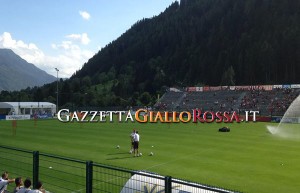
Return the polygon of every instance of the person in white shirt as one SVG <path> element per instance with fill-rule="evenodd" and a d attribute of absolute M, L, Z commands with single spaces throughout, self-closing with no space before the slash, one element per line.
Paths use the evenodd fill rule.
<path fill-rule="evenodd" d="M 1 177 L 0 182 L 0 193 L 5 193 L 7 189 L 8 184 L 13 182 L 16 180 L 14 179 L 8 179 L 8 172 L 4 172 Z"/>
<path fill-rule="evenodd" d="M 17 177 L 16 179 L 15 177 L 15 182 L 16 186 L 13 191 L 13 193 L 17 193 L 23 186 L 22 187 L 23 183 L 22 177 Z"/>
<path fill-rule="evenodd" d="M 19 189 L 17 193 L 28 193 L 31 189 L 30 190 L 31 184 L 31 180 L 27 178 L 24 182 L 24 187 L 20 188 L 20 191 Z"/>
<path fill-rule="evenodd" d="M 137 130 L 134 136 L 134 154 L 135 158 L 137 156 L 139 156 L 139 143 L 140 137 L 138 133 L 138 132 Z"/>
<path fill-rule="evenodd" d="M 136 131 L 134 128 L 133 131 L 130 135 L 130 140 L 131 146 L 130 153 L 132 154 L 134 150 L 134 136 Z"/>
<path fill-rule="evenodd" d="M 46 193 L 45 189 L 43 189 L 43 186 L 41 181 L 39 181 L 37 185 L 37 189 L 31 190 L 27 193 Z"/>

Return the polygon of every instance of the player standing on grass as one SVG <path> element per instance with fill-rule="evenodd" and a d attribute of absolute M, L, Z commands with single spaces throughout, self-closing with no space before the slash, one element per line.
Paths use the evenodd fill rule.
<path fill-rule="evenodd" d="M 130 140 L 131 146 L 130 153 L 132 154 L 134 150 L 134 136 L 136 132 L 136 131 L 134 128 L 133 131 L 130 135 Z"/>
<path fill-rule="evenodd" d="M 139 147 L 139 143 L 140 137 L 138 133 L 138 131 L 136 131 L 134 137 L 134 154 L 135 158 L 137 156 L 139 156 L 139 149 L 138 151 Z"/>

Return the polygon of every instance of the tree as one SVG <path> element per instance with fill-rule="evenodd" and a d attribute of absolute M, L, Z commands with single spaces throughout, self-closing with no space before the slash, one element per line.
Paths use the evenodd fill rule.
<path fill-rule="evenodd" d="M 149 105 L 151 101 L 151 95 L 147 92 L 143 92 L 139 98 L 140 102 L 144 105 Z"/>
<path fill-rule="evenodd" d="M 234 70 L 232 66 L 230 66 L 223 74 L 222 78 L 221 85 L 227 86 L 231 86 L 235 85 L 235 74 Z"/>
<path fill-rule="evenodd" d="M 89 76 L 85 76 L 82 80 L 82 86 L 84 86 L 88 88 L 90 88 L 92 81 L 91 83 L 91 78 Z"/>

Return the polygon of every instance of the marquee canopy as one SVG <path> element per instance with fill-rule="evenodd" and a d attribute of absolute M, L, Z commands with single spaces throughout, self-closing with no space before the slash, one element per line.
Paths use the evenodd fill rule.
<path fill-rule="evenodd" d="M 25 112 L 29 110 L 31 113 L 33 109 L 46 109 L 51 110 L 52 113 L 55 113 L 56 109 L 56 105 L 52 103 L 48 102 L 0 102 L 0 109 L 10 109 L 16 113 L 14 114 L 25 114 Z"/>

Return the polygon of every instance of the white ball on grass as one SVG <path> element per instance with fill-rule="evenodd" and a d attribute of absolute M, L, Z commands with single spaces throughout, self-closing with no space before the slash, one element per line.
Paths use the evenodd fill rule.
<path fill-rule="evenodd" d="M 116 148 L 119 149 L 120 147 L 118 144 Z"/>

